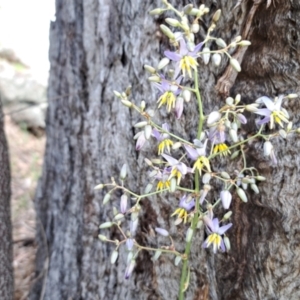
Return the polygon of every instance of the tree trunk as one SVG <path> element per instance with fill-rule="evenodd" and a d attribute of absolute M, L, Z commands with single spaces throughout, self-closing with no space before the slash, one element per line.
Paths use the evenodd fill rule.
<path fill-rule="evenodd" d="M 155 149 L 149 148 L 136 153 L 133 138 L 136 132 L 133 126 L 140 119 L 138 115 L 123 107 L 113 94 L 113 90 L 122 91 L 131 83 L 135 104 L 145 99 L 148 106 L 155 107 L 156 96 L 149 83 L 142 64 L 156 65 L 164 50 L 169 49 L 169 45 L 159 32 L 159 25 L 163 19 L 150 17 L 148 11 L 163 5 L 158 1 L 133 1 L 56 0 L 56 21 L 51 24 L 50 37 L 50 55 L 51 67 L 48 96 L 50 100 L 47 117 L 47 142 L 43 174 L 38 187 L 35 200 L 38 220 L 37 239 L 38 244 L 36 282 L 31 294 L 31 299 L 93 299 L 176 299 L 179 287 L 180 268 L 174 266 L 173 257 L 165 256 L 154 263 L 147 252 L 142 252 L 139 256 L 135 270 L 130 280 L 124 280 L 126 253 L 121 253 L 117 265 L 111 265 L 109 257 L 114 247 L 98 240 L 98 226 L 112 217 L 112 205 L 102 206 L 103 193 L 94 191 L 94 185 L 110 181 L 111 175 L 117 178 L 122 164 L 126 162 L 130 168 L 128 183 L 130 188 L 138 193 L 142 192 L 147 183 L 147 176 L 142 171 L 144 157 L 153 157 Z M 250 155 L 255 166 L 269 181 L 259 185 L 261 192 L 258 196 L 248 193 L 249 203 L 244 204 L 235 198 L 233 204 L 233 228 L 229 234 L 233 250 L 228 254 L 214 254 L 201 248 L 204 238 L 203 233 L 198 233 L 194 239 L 191 255 L 191 280 L 185 299 L 300 299 L 298 271 L 300 267 L 299 225 L 300 207 L 297 203 L 300 187 L 297 182 L 300 165 L 298 151 L 300 143 L 296 135 L 293 140 L 275 143 L 279 164 L 275 168 L 262 156 L 262 143 L 251 145 Z M 245 55 L 240 73 L 230 94 L 241 93 L 243 102 L 252 101 L 263 95 L 274 96 L 282 93 L 299 92 L 300 69 L 299 64 L 300 7 L 297 0 L 274 0 L 267 9 L 267 1 L 261 3 L 253 18 L 248 37 L 252 43 Z M 167 228 L 174 237 L 177 251 L 184 251 L 185 226 L 176 227 L 162 217 L 171 214 L 179 200 L 174 198 L 153 197 L 143 201 L 138 231 L 136 239 L 142 244 L 158 245 L 150 232 L 157 226 Z M 222 8 L 222 17 L 214 33 L 228 42 L 243 32 L 253 1 L 244 1 L 234 9 L 237 1 L 206 0 L 205 4 L 213 11 Z M 226 67 L 225 63 L 217 70 L 198 61 L 201 67 L 200 79 L 206 112 L 218 105 L 224 98 L 217 94 L 215 86 Z M 183 120 L 171 123 L 173 130 L 189 139 L 195 138 L 197 119 L 196 104 L 190 103 L 185 107 Z M 297 115 L 300 111 L 299 102 L 291 100 L 287 105 L 292 111 L 291 119 L 299 125 Z M 202 21 L 199 40 L 203 37 L 211 16 Z M 111 239 L 120 238 L 119 232 L 109 229 Z M 113 205 L 119 206 L 119 195 L 115 195 Z M 162 245 L 166 239 L 158 238 L 158 244 Z M 185 1 L 175 1 L 181 6 L 189 2 Z M 161 113 L 162 121 L 168 114 Z M 253 131 L 250 124 L 247 130 Z"/>
<path fill-rule="evenodd" d="M 10 197 L 11 193 L 10 186 L 10 173 L 9 162 L 8 149 L 3 126 L 3 120 L 2 105 L 0 100 L 0 234 L 1 238 L 0 249 L 0 299 L 6 299 L 8 300 L 13 298 L 13 270 L 12 263 L 13 259 L 12 250 L 12 235 L 11 216 Z"/>

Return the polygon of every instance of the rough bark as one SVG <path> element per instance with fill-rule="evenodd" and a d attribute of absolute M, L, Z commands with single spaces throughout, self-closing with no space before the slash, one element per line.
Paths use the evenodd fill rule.
<path fill-rule="evenodd" d="M 35 199 L 39 226 L 37 234 L 38 245 L 36 282 L 31 295 L 31 299 L 39 299 L 41 295 L 46 299 L 177 299 L 180 268 L 174 267 L 172 257 L 165 256 L 154 264 L 147 253 L 141 253 L 133 277 L 128 281 L 124 281 L 125 253 L 121 255 L 117 264 L 112 266 L 108 259 L 113 248 L 97 239 L 98 225 L 112 216 L 112 206 L 101 206 L 103 194 L 92 189 L 96 184 L 108 182 L 111 176 L 117 177 L 121 165 L 126 161 L 130 167 L 129 186 L 137 192 L 143 191 L 147 180 L 146 175 L 140 173 L 145 155 L 150 156 L 153 149 L 136 153 L 132 139 L 135 133 L 133 125 L 140 117 L 123 107 L 114 97 L 112 90 L 122 90 L 131 83 L 136 104 L 144 98 L 149 105 L 155 105 L 155 95 L 144 75 L 143 64 L 156 65 L 162 51 L 170 47 L 157 29 L 162 19 L 153 19 L 147 12 L 161 4 L 157 1 L 56 0 L 56 21 L 51 24 L 50 39 L 50 55 L 51 67 L 48 96 L 50 100 L 47 117 L 47 143 L 44 168 Z M 259 196 L 248 193 L 250 200 L 247 206 L 236 199 L 233 204 L 233 229 L 229 235 L 233 249 L 228 255 L 220 254 L 215 255 L 200 248 L 204 238 L 201 233 L 197 234 L 191 255 L 191 283 L 186 295 L 188 299 L 300 299 L 298 270 L 300 266 L 299 231 L 300 208 L 297 203 L 300 187 L 297 183 L 300 164 L 298 149 L 300 145 L 299 138 L 295 137 L 275 144 L 279 164 L 275 169 L 261 154 L 262 144 L 252 144 L 249 153 L 253 158 L 252 162 L 269 180 L 259 186 L 261 192 Z M 243 70 L 238 76 L 231 93 L 241 93 L 243 101 L 250 101 L 262 95 L 274 96 L 282 93 L 299 92 L 299 55 L 300 9 L 298 0 L 274 0 L 269 8 L 262 2 L 253 19 L 250 36 L 252 43 L 245 55 L 242 66 Z M 151 237 L 152 228 L 157 226 L 169 228 L 179 252 L 184 250 L 184 228 L 163 220 L 176 208 L 177 198 L 152 198 L 143 202 L 137 239 L 141 243 L 156 245 L 156 240 Z M 228 41 L 242 32 L 253 1 L 245 1 L 234 10 L 236 1 L 206 0 L 206 4 L 214 11 L 218 8 L 222 9 L 222 18 L 215 33 Z M 215 90 L 215 84 L 226 68 L 225 62 L 218 70 L 203 65 L 200 78 L 207 111 L 217 105 L 222 99 Z M 183 119 L 172 125 L 178 133 L 188 138 L 194 138 L 196 130 L 196 105 L 192 103 L 186 106 Z M 292 110 L 291 118 L 298 125 L 299 103 L 297 99 L 287 104 Z M 203 20 L 200 38 L 204 36 L 210 17 Z M 110 230 L 110 238 L 120 238 L 116 231 Z M 253 131 L 250 124 L 247 130 Z M 119 205 L 115 196 L 115 205 Z M 163 112 L 161 118 L 167 117 Z M 176 1 L 182 5 L 184 1 Z"/>
<path fill-rule="evenodd" d="M 2 105 L 0 100 L 0 237 L 1 235 L 0 252 L 0 298 L 9 300 L 13 298 L 13 271 L 12 262 L 13 258 L 12 251 L 12 237 L 11 216 L 10 197 L 11 193 L 10 186 L 10 174 L 9 161 L 8 150 L 3 124 L 3 120 Z"/>

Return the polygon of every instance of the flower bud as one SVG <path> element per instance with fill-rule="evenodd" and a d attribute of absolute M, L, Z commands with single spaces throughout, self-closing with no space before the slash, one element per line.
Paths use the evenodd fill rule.
<path fill-rule="evenodd" d="M 244 46 L 250 46 L 251 44 L 251 42 L 247 40 L 242 40 L 242 41 L 238 43 L 238 45 L 243 47 Z"/>
<path fill-rule="evenodd" d="M 223 239 L 225 247 L 226 247 L 226 251 L 230 251 L 231 247 L 229 238 L 228 238 L 226 235 Z"/>
<path fill-rule="evenodd" d="M 129 107 L 129 108 L 133 106 L 133 105 L 130 101 L 122 99 L 121 102 L 124 106 Z"/>
<path fill-rule="evenodd" d="M 112 254 L 111 255 L 111 261 L 110 259 L 112 265 L 113 264 L 116 262 L 116 261 L 118 257 L 118 251 L 117 250 L 113 250 Z"/>
<path fill-rule="evenodd" d="M 228 211 L 223 217 L 223 219 L 224 221 L 229 219 L 231 217 L 232 213 L 232 211 Z"/>
<path fill-rule="evenodd" d="M 128 197 L 126 194 L 124 194 L 121 196 L 120 205 L 120 210 L 122 214 L 125 214 L 127 209 L 127 205 Z"/>
<path fill-rule="evenodd" d="M 234 101 L 235 100 L 231 97 L 227 97 L 225 101 L 227 105 L 231 105 L 229 106 L 233 105 Z"/>
<path fill-rule="evenodd" d="M 145 70 L 152 74 L 155 74 L 156 73 L 156 69 L 151 66 L 145 64 L 144 67 Z"/>
<path fill-rule="evenodd" d="M 186 102 L 190 102 L 191 98 L 191 92 L 190 91 L 185 89 L 184 91 L 183 89 L 182 96 L 185 101 Z"/>
<path fill-rule="evenodd" d="M 174 40 L 175 38 L 174 34 L 168 27 L 163 24 L 159 26 L 161 27 L 160 28 L 162 31 L 169 39 Z"/>
<path fill-rule="evenodd" d="M 288 95 L 287 96 L 288 99 L 293 99 L 298 97 L 298 94 L 290 94 Z"/>
<path fill-rule="evenodd" d="M 144 128 L 144 132 L 146 140 L 148 140 L 151 136 L 152 132 L 152 128 L 151 125 L 147 124 Z"/>
<path fill-rule="evenodd" d="M 154 184 L 148 183 L 145 189 L 144 193 L 146 194 L 150 193 L 151 189 L 152 191 L 153 185 Z"/>
<path fill-rule="evenodd" d="M 158 68 L 157 66 L 158 70 L 164 69 L 163 68 L 169 64 L 170 60 L 166 57 L 163 58 L 163 60 L 162 58 L 158 64 Z"/>
<path fill-rule="evenodd" d="M 240 152 L 240 150 L 238 150 L 234 152 L 233 153 L 230 157 L 231 160 L 235 159 L 237 156 L 238 158 L 238 156 Z"/>
<path fill-rule="evenodd" d="M 98 237 L 101 241 L 107 241 L 108 240 L 106 236 L 99 234 Z"/>
<path fill-rule="evenodd" d="M 218 67 L 220 65 L 222 57 L 221 56 L 219 53 L 214 53 L 212 56 L 212 61 L 214 65 L 214 66 Z"/>
<path fill-rule="evenodd" d="M 148 123 L 147 121 L 141 121 L 143 122 L 139 122 L 134 125 L 135 128 L 141 128 L 145 127 Z"/>
<path fill-rule="evenodd" d="M 266 179 L 266 177 L 262 176 L 258 175 L 260 176 L 254 177 L 257 179 L 255 180 L 261 181 L 265 181 Z"/>
<path fill-rule="evenodd" d="M 287 138 L 287 132 L 285 130 L 281 129 L 279 131 L 280 136 L 285 139 Z"/>
<path fill-rule="evenodd" d="M 225 41 L 223 39 L 219 38 L 215 41 L 216 43 L 219 47 L 223 48 L 227 47 L 227 45 Z"/>
<path fill-rule="evenodd" d="M 191 11 L 193 9 L 193 5 L 191 4 L 187 4 L 189 5 L 186 5 L 183 9 L 184 14 L 188 15 Z"/>
<path fill-rule="evenodd" d="M 259 190 L 256 184 L 255 185 L 254 183 L 250 185 L 251 189 L 257 194 L 259 194 Z"/>
<path fill-rule="evenodd" d="M 210 173 L 205 173 L 202 178 L 203 185 L 204 184 L 208 184 L 210 181 L 211 177 Z"/>
<path fill-rule="evenodd" d="M 95 190 L 99 189 L 103 189 L 104 185 L 105 184 L 100 184 L 94 187 Z"/>
<path fill-rule="evenodd" d="M 135 260 L 133 259 L 132 259 L 127 267 L 125 271 L 125 279 L 129 279 L 129 278 L 131 275 L 133 271 L 136 264 Z"/>
<path fill-rule="evenodd" d="M 161 235 L 166 237 L 169 236 L 169 232 L 166 230 L 162 228 L 155 228 L 155 231 Z"/>
<path fill-rule="evenodd" d="M 220 112 L 216 111 L 214 111 L 210 113 L 207 119 L 207 124 L 208 126 L 213 124 L 220 120 L 222 116 Z"/>
<path fill-rule="evenodd" d="M 210 49 L 208 47 L 204 47 L 202 51 L 202 57 L 205 65 L 207 65 L 209 63 L 210 57 Z"/>
<path fill-rule="evenodd" d="M 99 227 L 100 229 L 104 229 L 109 228 L 113 226 L 113 223 L 111 222 L 104 222 L 106 223 L 102 223 Z"/>
<path fill-rule="evenodd" d="M 288 132 L 291 131 L 293 124 L 292 122 L 289 122 L 287 126 L 287 130 Z"/>
<path fill-rule="evenodd" d="M 116 96 L 119 98 L 123 97 L 122 96 L 121 93 L 118 92 L 114 90 L 113 92 L 115 95 Z"/>
<path fill-rule="evenodd" d="M 165 10 L 161 8 L 157 8 L 152 10 L 148 13 L 151 15 L 159 15 L 163 13 L 164 13 Z"/>
<path fill-rule="evenodd" d="M 109 201 L 111 197 L 111 193 L 106 193 L 103 199 L 103 205 L 107 204 Z"/>
<path fill-rule="evenodd" d="M 240 123 L 242 124 L 246 124 L 247 122 L 247 121 L 246 117 L 242 114 L 237 114 L 237 118 Z"/>
<path fill-rule="evenodd" d="M 266 141 L 264 144 L 263 149 L 264 147 L 264 156 L 270 156 L 271 153 L 273 149 L 273 146 L 270 141 Z"/>
<path fill-rule="evenodd" d="M 220 174 L 222 178 L 226 179 L 230 179 L 230 176 L 227 172 L 223 171 L 224 172 L 220 172 L 222 173 Z"/>
<path fill-rule="evenodd" d="M 179 21 L 177 19 L 171 18 L 166 18 L 165 20 L 167 24 L 168 24 L 174 27 L 177 27 L 181 25 Z"/>
<path fill-rule="evenodd" d="M 257 103 L 251 103 L 253 104 L 246 105 L 245 108 L 247 111 L 252 112 L 256 112 L 258 109 L 259 104 Z"/>
<path fill-rule="evenodd" d="M 241 68 L 240 64 L 235 58 L 231 58 L 230 61 L 230 65 L 238 72 L 242 71 L 241 70 Z"/>
<path fill-rule="evenodd" d="M 134 239 L 130 238 L 129 237 L 126 241 L 126 246 L 128 251 L 131 251 L 133 249 L 134 243 Z"/>
<path fill-rule="evenodd" d="M 197 224 L 197 229 L 200 229 L 202 227 L 203 223 L 202 219 L 201 221 L 200 219 Z"/>
<path fill-rule="evenodd" d="M 200 25 L 197 23 L 193 23 L 191 27 L 191 31 L 194 33 L 198 33 L 200 29 Z"/>
<path fill-rule="evenodd" d="M 162 253 L 162 251 L 158 250 L 156 250 L 154 255 L 152 259 L 152 261 L 154 261 L 158 260 L 158 259 Z"/>
<path fill-rule="evenodd" d="M 172 149 L 175 150 L 179 149 L 182 145 L 182 143 L 181 142 L 177 142 L 172 145 Z"/>
<path fill-rule="evenodd" d="M 188 244 L 191 240 L 193 235 L 193 229 L 190 227 L 189 227 L 186 233 L 186 241 Z"/>
<path fill-rule="evenodd" d="M 176 256 L 174 263 L 176 267 L 177 266 L 179 265 L 179 264 L 182 259 L 182 257 L 180 256 Z"/>
<path fill-rule="evenodd" d="M 175 192 L 176 190 L 177 184 L 176 179 L 174 176 L 172 179 L 171 177 L 170 184 L 170 192 Z"/>
<path fill-rule="evenodd" d="M 236 130 L 232 129 L 230 129 L 229 132 L 229 134 L 233 142 L 236 143 L 238 142 L 238 138 Z"/>
<path fill-rule="evenodd" d="M 223 190 L 222 192 L 221 190 L 220 196 L 224 209 L 228 209 L 229 208 L 231 203 L 232 197 L 231 193 L 227 190 Z"/>
<path fill-rule="evenodd" d="M 151 82 L 160 82 L 161 80 L 159 76 L 155 75 L 153 76 L 151 76 L 147 79 Z"/>
<path fill-rule="evenodd" d="M 124 214 L 120 213 L 119 213 L 115 215 L 114 218 L 116 221 L 119 221 L 123 219 L 124 218 Z"/>
<path fill-rule="evenodd" d="M 217 23 L 220 18 L 221 14 L 221 9 L 218 9 L 214 14 L 212 20 L 213 23 Z"/>
<path fill-rule="evenodd" d="M 145 101 L 143 101 L 145 100 L 141 101 L 140 107 L 142 111 L 145 109 L 146 105 Z"/>
<path fill-rule="evenodd" d="M 120 172 L 120 176 L 121 180 L 124 180 L 126 178 L 127 174 L 127 166 L 128 165 L 124 164 L 123 165 Z"/>
<path fill-rule="evenodd" d="M 238 190 L 236 190 L 239 197 L 242 201 L 246 203 L 248 200 L 246 195 L 243 189 L 239 188 L 236 189 Z"/>

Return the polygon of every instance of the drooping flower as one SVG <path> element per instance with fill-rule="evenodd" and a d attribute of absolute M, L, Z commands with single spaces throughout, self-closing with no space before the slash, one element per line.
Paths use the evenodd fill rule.
<path fill-rule="evenodd" d="M 188 212 L 192 210 L 195 206 L 195 200 L 192 198 L 190 198 L 186 195 L 184 195 L 180 200 L 179 206 L 171 216 L 173 216 L 177 215 L 180 222 L 182 222 L 183 219 L 185 224 L 187 221 L 188 216 Z M 177 224 L 179 224 L 178 221 Z"/>
<path fill-rule="evenodd" d="M 171 170 L 171 168 L 167 167 L 169 168 L 165 168 L 163 171 L 159 171 L 155 177 L 158 181 L 156 190 L 158 191 L 161 190 L 168 188 L 169 190 L 170 186 L 170 182 L 169 178 Z"/>
<path fill-rule="evenodd" d="M 165 131 L 167 131 L 162 133 L 160 132 L 155 128 L 153 129 L 152 134 L 157 140 L 159 142 L 158 149 L 158 153 L 159 155 L 163 153 L 166 148 L 167 150 L 167 152 L 170 153 L 170 148 L 173 144 L 173 140 L 172 142 L 169 138 L 170 137 L 168 133 L 165 133 L 168 132 L 169 132 L 169 127 L 167 123 L 164 123 L 162 126 L 163 130 Z"/>
<path fill-rule="evenodd" d="M 220 249 L 224 252 L 226 250 L 222 236 L 232 225 L 232 223 L 230 223 L 220 227 L 218 218 L 216 218 L 212 219 L 207 216 L 206 215 L 203 219 L 208 231 L 208 236 L 203 245 L 204 248 L 208 248 L 211 245 L 213 245 L 213 252 L 216 253 L 218 249 Z"/>
<path fill-rule="evenodd" d="M 164 52 L 165 56 L 172 60 L 176 62 L 175 72 L 174 77 L 176 78 L 180 72 L 181 70 L 184 78 L 185 77 L 187 73 L 191 79 L 192 77 L 191 69 L 197 70 L 196 69 L 198 65 L 197 61 L 198 53 L 202 47 L 204 43 L 200 43 L 194 47 L 193 51 L 191 51 L 187 48 L 187 44 L 183 38 L 179 40 L 180 45 L 179 52 L 175 52 L 167 51 Z"/>
<path fill-rule="evenodd" d="M 161 77 L 161 83 L 154 83 L 155 86 L 160 90 L 161 94 L 158 100 L 157 99 L 158 107 L 159 109 L 162 105 L 166 105 L 167 107 L 168 112 L 170 112 L 172 108 L 175 108 L 176 100 L 181 91 L 181 89 L 179 85 L 182 79 L 182 76 L 179 76 L 175 81 L 171 82 L 165 79 L 165 78 L 162 74 Z"/>
<path fill-rule="evenodd" d="M 255 103 L 260 103 L 264 104 L 267 108 L 257 109 L 254 113 L 264 116 L 264 118 L 258 121 L 257 124 L 260 125 L 270 122 L 270 129 L 274 129 L 274 123 L 276 123 L 283 127 L 283 123 L 282 122 L 288 123 L 289 116 L 285 110 L 281 108 L 282 100 L 283 100 L 283 96 L 276 97 L 273 102 L 270 98 L 264 96 L 257 99 Z"/>
<path fill-rule="evenodd" d="M 143 131 L 138 132 L 135 136 L 134 139 L 137 139 L 136 145 L 136 149 L 137 151 L 141 150 L 141 149 L 144 145 L 146 141 L 145 132 Z"/>
<path fill-rule="evenodd" d="M 220 152 L 222 153 L 220 154 L 225 156 L 231 153 L 227 146 L 225 142 L 226 140 L 226 134 L 225 132 L 226 128 L 222 121 L 221 123 L 217 125 L 210 128 L 208 137 L 210 141 L 214 144 L 213 153 L 214 154 Z"/>
<path fill-rule="evenodd" d="M 171 168 L 170 175 L 168 180 L 169 180 L 174 177 L 177 178 L 177 185 L 179 185 L 182 177 L 188 173 L 192 173 L 193 171 L 193 170 L 185 165 L 185 164 L 170 156 L 165 154 L 162 154 L 162 155 L 168 162 Z"/>
<path fill-rule="evenodd" d="M 188 157 L 195 161 L 194 165 L 192 170 L 194 171 L 196 168 L 199 172 L 201 176 L 204 166 L 208 172 L 211 172 L 210 163 L 207 157 L 206 156 L 206 149 L 207 141 L 206 139 L 203 145 L 202 143 L 202 147 L 198 147 L 195 149 L 192 147 L 188 145 L 184 145 L 188 155 Z"/>

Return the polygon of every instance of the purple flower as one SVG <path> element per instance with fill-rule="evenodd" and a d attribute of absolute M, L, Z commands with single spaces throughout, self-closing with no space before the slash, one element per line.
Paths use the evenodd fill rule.
<path fill-rule="evenodd" d="M 203 220 L 206 225 L 209 235 L 203 244 L 203 248 L 208 248 L 212 243 L 214 253 L 216 253 L 218 249 L 220 249 L 224 252 L 226 250 L 223 239 L 221 236 L 232 226 L 232 223 L 230 223 L 220 227 L 218 218 L 211 219 L 207 216 L 204 216 Z"/>
<path fill-rule="evenodd" d="M 171 82 L 165 79 L 165 78 L 162 74 L 161 77 L 161 83 L 154 83 L 155 86 L 159 89 L 161 93 L 159 98 L 156 103 L 159 103 L 158 108 L 165 104 L 167 105 L 167 109 L 169 113 L 171 110 L 171 108 L 175 108 L 176 98 L 180 93 L 181 92 L 181 88 L 179 87 L 180 81 L 181 83 L 182 78 L 181 76 L 177 78 L 174 82 Z"/>
<path fill-rule="evenodd" d="M 257 99 L 255 103 L 260 103 L 264 104 L 267 108 L 257 109 L 254 113 L 264 116 L 264 118 L 258 121 L 257 124 L 260 125 L 270 122 L 270 129 L 273 129 L 274 125 L 274 122 L 279 124 L 282 128 L 283 126 L 282 121 L 286 123 L 289 123 L 288 119 L 289 117 L 286 111 L 283 109 L 281 107 L 283 96 L 276 97 L 274 101 L 273 101 L 269 98 L 265 96 L 264 96 Z"/>
<path fill-rule="evenodd" d="M 188 173 L 192 173 L 193 171 L 192 169 L 188 167 L 183 163 L 168 155 L 164 154 L 162 154 L 162 155 L 168 162 L 171 167 L 171 170 L 169 180 L 173 177 L 177 177 L 177 185 L 179 185 L 181 180 L 182 176 L 187 174 Z"/>
<path fill-rule="evenodd" d="M 152 131 L 152 135 L 160 142 L 158 146 L 158 153 L 159 155 L 163 153 L 165 149 L 166 147 L 169 154 L 170 152 L 170 148 L 173 144 L 173 143 L 169 138 L 169 134 L 167 133 L 160 133 L 155 127 Z M 169 132 L 169 127 L 167 123 L 164 123 L 162 126 L 163 130 L 167 132 Z"/>
<path fill-rule="evenodd" d="M 192 170 L 194 171 L 196 168 L 199 172 L 201 176 L 201 172 L 204 167 L 206 168 L 208 172 L 211 172 L 210 164 L 208 159 L 206 156 L 206 151 L 207 139 L 202 146 L 203 147 L 198 147 L 195 149 L 192 147 L 188 145 L 184 145 L 185 148 L 187 152 L 188 157 L 195 161 L 194 165 Z"/>
<path fill-rule="evenodd" d="M 222 192 L 221 190 L 220 196 L 222 203 L 223 207 L 226 209 L 228 209 L 229 208 L 231 203 L 232 197 L 231 193 L 227 190 L 223 190 Z"/>
<path fill-rule="evenodd" d="M 132 259 L 127 267 L 125 271 L 125 279 L 129 279 L 129 278 L 131 275 L 133 271 L 136 264 L 135 260 L 133 259 Z"/>
<path fill-rule="evenodd" d="M 134 244 L 134 240 L 130 238 L 129 237 L 126 241 L 126 246 L 128 251 L 131 251 L 133 248 Z"/>
<path fill-rule="evenodd" d="M 208 136 L 209 139 L 212 143 L 217 144 L 224 143 L 226 139 L 225 127 L 224 124 L 219 124 L 216 126 L 214 126 L 210 128 Z"/>
<path fill-rule="evenodd" d="M 184 195 L 180 200 L 179 206 L 171 216 L 173 216 L 177 215 L 181 223 L 183 219 L 184 221 L 184 223 L 186 223 L 188 215 L 188 212 L 192 210 L 195 206 L 195 200 L 192 198 L 190 198 L 186 195 Z M 179 224 L 177 221 L 177 225 Z"/>
<path fill-rule="evenodd" d="M 180 72 L 181 70 L 185 78 L 186 72 L 187 72 L 190 78 L 192 77 L 191 70 L 191 68 L 195 70 L 198 65 L 197 61 L 196 60 L 198 56 L 198 53 L 202 47 L 203 43 L 198 43 L 200 44 L 196 45 L 193 51 L 189 51 L 187 47 L 186 43 L 184 39 L 180 39 L 179 41 L 180 45 L 179 52 L 164 51 L 165 56 L 172 60 L 176 62 L 175 72 L 174 77 L 176 78 Z"/>
<path fill-rule="evenodd" d="M 144 131 L 142 131 L 138 132 L 135 136 L 134 139 L 137 139 L 136 145 L 136 149 L 137 151 L 141 150 L 141 149 L 144 145 L 146 141 L 146 139 Z"/>

